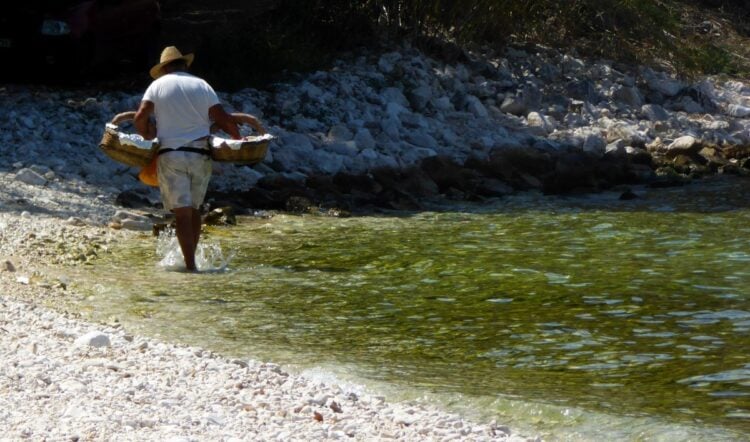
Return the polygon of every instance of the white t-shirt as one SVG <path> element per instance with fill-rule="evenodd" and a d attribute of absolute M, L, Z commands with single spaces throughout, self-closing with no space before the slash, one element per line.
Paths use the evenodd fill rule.
<path fill-rule="evenodd" d="M 192 141 L 209 135 L 211 123 L 208 113 L 209 108 L 219 103 L 218 96 L 210 85 L 204 80 L 184 72 L 176 72 L 164 75 L 151 83 L 144 95 L 143 100 L 153 102 L 157 128 L 157 134 L 161 147 L 168 148 L 177 148 L 183 146 Z"/>

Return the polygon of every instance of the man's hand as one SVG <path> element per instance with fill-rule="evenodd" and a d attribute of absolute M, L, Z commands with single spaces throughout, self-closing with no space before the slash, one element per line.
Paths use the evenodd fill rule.
<path fill-rule="evenodd" d="M 259 120 L 255 117 L 251 115 L 247 115 L 247 118 L 245 122 L 251 126 L 259 133 L 264 134 L 265 132 Z"/>
<path fill-rule="evenodd" d="M 147 140 L 151 140 L 156 138 L 156 126 L 150 122 L 150 118 L 154 111 L 154 104 L 149 101 L 141 101 L 140 107 L 136 113 L 134 120 L 134 125 L 137 133 Z"/>
<path fill-rule="evenodd" d="M 209 118 L 222 130 L 228 134 L 234 139 L 238 141 L 241 137 L 238 126 L 233 120 L 230 114 L 225 111 L 221 104 L 217 104 L 209 108 Z"/>

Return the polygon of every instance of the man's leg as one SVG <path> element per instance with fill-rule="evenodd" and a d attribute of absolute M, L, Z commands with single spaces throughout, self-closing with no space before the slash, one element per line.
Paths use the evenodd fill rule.
<path fill-rule="evenodd" d="M 197 238 L 200 233 L 200 223 L 198 227 L 197 235 L 194 231 L 194 212 L 199 212 L 191 206 L 172 209 L 175 214 L 176 226 L 176 234 L 184 259 L 187 270 L 192 271 L 197 270 L 195 263 L 195 254 L 197 243 Z M 199 222 L 200 218 L 198 214 Z"/>
<path fill-rule="evenodd" d="M 192 215 L 192 223 L 194 238 L 194 252 L 197 251 L 201 230 L 201 218 L 199 210 L 193 208 Z"/>
<path fill-rule="evenodd" d="M 165 208 L 171 208 L 175 215 L 176 229 L 176 235 L 182 251 L 186 267 L 190 271 L 196 271 L 195 256 L 200 235 L 201 220 L 199 210 L 195 208 L 199 206 L 203 201 L 211 174 L 211 161 L 208 157 L 192 153 L 178 153 L 169 153 L 159 158 L 158 167 L 159 183 Z"/>

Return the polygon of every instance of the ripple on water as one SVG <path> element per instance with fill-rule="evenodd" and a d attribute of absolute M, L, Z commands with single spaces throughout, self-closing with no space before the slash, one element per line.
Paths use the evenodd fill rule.
<path fill-rule="evenodd" d="M 699 335 L 697 336 L 693 336 L 689 338 L 694 341 L 709 342 L 716 342 L 720 341 L 720 339 L 716 337 L 712 336 L 703 335 Z"/>
<path fill-rule="evenodd" d="M 570 278 L 570 275 L 565 275 L 549 272 L 551 273 L 545 273 L 545 277 L 546 277 L 549 284 L 563 284 L 568 282 Z"/>
<path fill-rule="evenodd" d="M 638 329 L 632 331 L 639 337 L 648 338 L 672 338 L 678 336 L 677 333 L 668 331 L 661 332 L 657 332 L 649 330 L 636 330 Z"/>
<path fill-rule="evenodd" d="M 496 304 L 507 304 L 513 302 L 513 298 L 494 298 L 490 299 L 488 299 L 485 301 L 491 303 Z"/>
<path fill-rule="evenodd" d="M 728 320 L 733 321 L 750 319 L 750 312 L 742 310 L 724 310 L 720 311 L 703 313 L 696 314 L 694 318 L 701 319 L 707 319 Z"/>
<path fill-rule="evenodd" d="M 732 252 L 728 253 L 720 253 L 716 255 L 721 259 L 740 262 L 750 262 L 750 253 L 742 252 Z"/>
<path fill-rule="evenodd" d="M 695 376 L 676 381 L 681 384 L 687 384 L 708 383 L 717 382 L 724 383 L 729 382 L 746 381 L 750 380 L 750 368 L 746 367 L 744 368 L 724 371 L 712 374 Z"/>

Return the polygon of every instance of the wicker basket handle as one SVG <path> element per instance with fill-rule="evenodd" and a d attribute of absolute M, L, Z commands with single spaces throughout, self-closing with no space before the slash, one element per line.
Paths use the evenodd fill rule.
<path fill-rule="evenodd" d="M 267 132 L 260 123 L 260 121 L 255 117 L 249 114 L 239 113 L 233 113 L 229 115 L 234 123 L 239 125 L 246 124 L 252 127 L 261 135 L 267 134 Z M 221 129 L 214 123 L 211 127 L 211 132 L 214 133 Z"/>
<path fill-rule="evenodd" d="M 127 111 L 129 112 L 125 112 L 115 115 L 114 117 L 111 121 L 111 124 L 115 125 L 119 125 L 121 123 L 126 121 L 130 121 L 135 119 L 136 112 L 134 111 Z"/>

